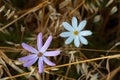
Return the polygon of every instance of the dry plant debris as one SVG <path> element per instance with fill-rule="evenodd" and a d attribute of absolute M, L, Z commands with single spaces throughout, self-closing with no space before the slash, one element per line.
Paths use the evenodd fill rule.
<path fill-rule="evenodd" d="M 57 80 L 120 80 L 119 73 L 120 75 L 120 17 L 120 0 L 0 0 L 0 80 Z M 49 47 L 47 51 L 53 51 L 57 49 L 61 51 L 58 56 L 50 57 L 46 57 L 57 65 L 52 67 L 44 65 L 44 71 L 38 71 L 38 64 L 34 64 L 27 67 L 21 66 L 26 63 L 18 61 L 18 58 L 26 56 L 32 54 L 28 51 L 32 51 L 29 48 L 29 50 L 24 47 L 22 48 L 24 42 L 36 48 L 37 36 L 41 31 L 42 34 L 43 44 L 50 34 L 54 38 Z M 80 22 L 82 27 L 84 27 L 83 31 L 90 30 L 87 32 L 83 32 L 78 30 L 81 28 L 76 28 Z M 86 39 L 78 39 L 80 38 L 75 36 L 79 33 L 83 35 L 81 36 L 86 36 Z M 73 38 L 66 41 L 66 44 L 64 43 L 65 41 L 64 37 L 71 38 L 71 33 L 75 34 L 72 37 Z M 67 29 L 69 32 L 63 34 Z M 73 32 L 69 29 L 75 30 Z M 74 42 L 72 42 L 74 36 Z M 82 45 L 86 43 L 88 45 Z M 50 56 L 54 54 L 49 54 Z"/>

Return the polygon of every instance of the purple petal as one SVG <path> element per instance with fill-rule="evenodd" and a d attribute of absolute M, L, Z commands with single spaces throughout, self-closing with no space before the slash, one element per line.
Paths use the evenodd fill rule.
<path fill-rule="evenodd" d="M 77 21 L 76 17 L 73 17 L 72 20 L 72 25 L 75 30 L 77 29 L 78 22 Z"/>
<path fill-rule="evenodd" d="M 37 61 L 38 57 L 36 57 L 28 61 L 23 64 L 24 67 L 28 67 L 32 65 Z"/>
<path fill-rule="evenodd" d="M 26 44 L 27 43 L 22 43 L 22 47 L 30 52 L 34 53 L 38 53 L 38 51 L 34 48 L 33 47 Z"/>
<path fill-rule="evenodd" d="M 39 59 L 38 63 L 39 73 L 42 73 L 44 71 L 43 60 L 44 59 L 40 58 Z"/>
<path fill-rule="evenodd" d="M 37 45 L 39 52 L 42 47 L 42 33 L 39 33 L 37 39 Z"/>
<path fill-rule="evenodd" d="M 60 54 L 60 50 L 55 50 L 57 51 L 48 51 L 43 54 L 46 56 L 56 56 Z"/>
<path fill-rule="evenodd" d="M 55 66 L 57 64 L 55 64 L 49 60 L 45 57 L 43 55 L 43 59 L 45 63 L 51 66 Z"/>
<path fill-rule="evenodd" d="M 46 51 L 50 44 L 52 40 L 52 36 L 49 36 L 44 45 L 41 49 L 40 52 L 44 53 Z"/>
<path fill-rule="evenodd" d="M 36 57 L 36 55 L 34 54 L 30 55 L 24 57 L 18 58 L 19 62 L 20 60 L 21 62 L 30 60 Z"/>

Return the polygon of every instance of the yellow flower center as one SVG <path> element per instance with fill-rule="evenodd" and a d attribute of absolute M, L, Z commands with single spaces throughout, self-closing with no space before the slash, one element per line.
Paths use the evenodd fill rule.
<path fill-rule="evenodd" d="M 41 55 L 43 54 L 39 52 L 37 55 L 39 57 L 43 56 Z"/>
<path fill-rule="evenodd" d="M 73 33 L 74 35 L 78 35 L 78 31 L 74 31 Z"/>

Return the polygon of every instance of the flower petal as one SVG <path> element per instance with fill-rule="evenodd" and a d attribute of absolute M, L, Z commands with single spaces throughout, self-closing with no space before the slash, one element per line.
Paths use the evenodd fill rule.
<path fill-rule="evenodd" d="M 28 67 L 32 65 L 37 61 L 38 57 L 36 57 L 28 61 L 23 64 L 24 67 Z"/>
<path fill-rule="evenodd" d="M 85 31 L 82 31 L 78 34 L 82 36 L 87 36 L 92 35 L 92 32 L 88 30 L 83 30 Z"/>
<path fill-rule="evenodd" d="M 27 43 L 22 43 L 22 45 L 21 43 L 22 47 L 30 52 L 34 53 L 38 53 L 38 51 L 34 48 L 33 47 L 26 44 Z"/>
<path fill-rule="evenodd" d="M 18 58 L 19 62 L 20 60 L 21 62 L 30 60 L 36 57 L 36 55 L 34 54 L 30 55 L 24 57 Z"/>
<path fill-rule="evenodd" d="M 78 26 L 78 31 L 80 31 L 86 26 L 87 22 L 88 21 L 84 20 L 83 21 L 82 20 Z"/>
<path fill-rule="evenodd" d="M 80 39 L 81 43 L 87 45 L 88 43 L 88 42 L 84 37 L 80 36 Z"/>
<path fill-rule="evenodd" d="M 72 20 L 72 25 L 75 30 L 77 30 L 78 23 L 76 17 L 73 17 Z"/>
<path fill-rule="evenodd" d="M 46 51 L 50 44 L 52 40 L 52 36 L 49 36 L 44 45 L 41 49 L 40 52 L 44 53 Z"/>
<path fill-rule="evenodd" d="M 78 47 L 79 47 L 80 43 L 79 38 L 78 36 L 75 36 L 74 41 L 75 46 Z"/>
<path fill-rule="evenodd" d="M 66 39 L 65 44 L 70 44 L 73 40 L 74 39 L 73 36 L 70 36 L 70 37 Z"/>
<path fill-rule="evenodd" d="M 43 57 L 39 58 L 38 63 L 39 73 L 42 73 L 44 71 L 43 58 L 41 58 Z"/>
<path fill-rule="evenodd" d="M 72 33 L 70 32 L 63 32 L 59 35 L 62 37 L 68 37 L 72 35 Z"/>
<path fill-rule="evenodd" d="M 60 50 L 55 50 L 57 51 L 48 51 L 43 54 L 46 56 L 56 56 L 60 54 Z"/>
<path fill-rule="evenodd" d="M 73 31 L 74 30 L 72 26 L 68 23 L 67 22 L 63 22 L 62 24 L 66 30 L 71 31 Z"/>
<path fill-rule="evenodd" d="M 42 47 L 42 33 L 39 33 L 37 39 L 37 45 L 39 52 Z"/>
<path fill-rule="evenodd" d="M 49 60 L 45 57 L 43 55 L 43 59 L 45 63 L 51 66 L 55 66 L 57 64 L 55 64 Z"/>

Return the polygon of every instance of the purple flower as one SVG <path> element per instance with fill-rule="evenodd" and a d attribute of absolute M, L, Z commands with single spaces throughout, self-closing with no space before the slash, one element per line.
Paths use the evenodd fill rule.
<path fill-rule="evenodd" d="M 50 51 L 46 51 L 50 44 L 52 40 L 52 36 L 49 36 L 45 43 L 44 44 L 43 46 L 42 41 L 42 33 L 39 33 L 37 39 L 37 44 L 38 50 L 37 50 L 31 46 L 27 45 L 26 43 L 22 43 L 22 47 L 32 53 L 34 54 L 32 54 L 18 59 L 20 60 L 18 61 L 25 62 L 23 65 L 24 67 L 28 67 L 32 65 L 38 60 L 38 63 L 39 73 L 42 73 L 44 69 L 44 66 L 43 61 L 47 64 L 51 66 L 55 66 L 56 65 L 45 57 L 48 56 L 58 56 L 56 55 L 60 54 L 60 50 Z"/>

